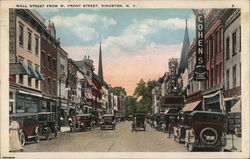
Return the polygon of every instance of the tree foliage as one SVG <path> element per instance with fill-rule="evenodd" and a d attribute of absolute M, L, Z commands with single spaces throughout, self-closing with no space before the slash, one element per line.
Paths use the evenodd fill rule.
<path fill-rule="evenodd" d="M 128 105 L 127 110 L 127 112 L 128 114 L 132 112 L 134 113 L 135 111 L 137 112 L 146 113 L 150 112 L 152 103 L 152 89 L 158 86 L 158 82 L 154 80 L 150 80 L 146 82 L 142 79 L 137 84 L 137 86 L 134 93 L 135 98 L 131 97 L 129 97 L 129 101 L 133 101 L 133 104 L 129 103 L 131 105 Z M 139 97 L 141 97 L 142 98 L 138 101 L 135 100 Z"/>
<path fill-rule="evenodd" d="M 136 107 L 136 101 L 134 97 L 132 96 L 127 96 L 125 101 L 125 105 L 127 109 L 127 114 L 130 115 L 134 113 L 135 113 Z"/>
<path fill-rule="evenodd" d="M 116 93 L 121 93 L 125 95 L 126 97 L 127 94 L 125 90 L 125 88 L 121 87 L 115 87 L 113 88 Z"/>

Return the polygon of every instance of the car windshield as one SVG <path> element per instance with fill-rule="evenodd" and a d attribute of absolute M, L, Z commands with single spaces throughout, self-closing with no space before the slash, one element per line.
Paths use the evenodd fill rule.
<path fill-rule="evenodd" d="M 39 114 L 38 117 L 38 121 L 53 121 L 54 117 L 53 119 L 53 115 L 47 114 Z"/>
<path fill-rule="evenodd" d="M 224 121 L 224 117 L 223 115 L 213 114 L 206 114 L 202 113 L 200 114 L 195 114 L 193 117 L 193 122 L 208 122 L 223 123 Z"/>
<path fill-rule="evenodd" d="M 87 120 L 91 118 L 88 116 L 77 116 L 76 119 L 79 120 Z"/>
<path fill-rule="evenodd" d="M 103 120 L 112 120 L 114 118 L 111 116 L 105 116 L 104 115 Z"/>

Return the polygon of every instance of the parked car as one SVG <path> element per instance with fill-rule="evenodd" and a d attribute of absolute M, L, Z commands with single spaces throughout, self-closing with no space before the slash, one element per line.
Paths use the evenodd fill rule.
<path fill-rule="evenodd" d="M 116 117 L 112 114 L 104 114 L 102 117 L 100 124 L 100 129 L 102 130 L 107 128 L 111 128 L 111 129 L 115 130 L 116 123 L 115 118 Z"/>
<path fill-rule="evenodd" d="M 137 131 L 139 129 L 143 129 L 145 132 L 146 128 L 145 119 L 145 114 L 141 113 L 135 113 L 133 116 L 132 131 Z"/>
<path fill-rule="evenodd" d="M 23 146 L 25 145 L 27 140 L 36 140 L 34 141 L 39 142 L 40 140 L 38 132 L 38 123 L 36 119 L 37 119 L 37 114 L 35 113 L 16 113 L 14 114 L 10 114 L 10 124 L 13 121 L 17 121 L 19 125 L 19 131 L 18 129 L 19 135 L 19 139 L 22 147 Z"/>
<path fill-rule="evenodd" d="M 93 115 L 91 114 L 79 114 L 75 115 L 75 118 L 74 118 L 72 123 L 70 123 L 70 131 L 73 132 L 77 130 L 83 131 L 87 129 L 87 128 L 92 129 L 93 127 Z"/>
<path fill-rule="evenodd" d="M 226 146 L 226 133 L 225 124 L 226 116 L 222 113 L 218 112 L 200 111 L 194 111 L 190 113 L 184 113 L 181 117 L 180 119 L 181 121 L 178 127 L 176 127 L 175 131 L 176 135 L 176 138 L 182 139 L 183 137 L 185 140 L 185 146 L 187 146 L 189 151 L 193 151 L 195 147 L 202 148 L 211 148 L 215 149 L 219 151 L 224 151 L 224 147 Z"/>
<path fill-rule="evenodd" d="M 59 132 L 59 128 L 57 122 L 56 124 L 55 113 L 53 112 L 39 112 L 38 115 L 39 132 L 39 135 L 41 139 L 45 139 L 48 140 L 54 137 L 56 137 L 57 139 Z"/>

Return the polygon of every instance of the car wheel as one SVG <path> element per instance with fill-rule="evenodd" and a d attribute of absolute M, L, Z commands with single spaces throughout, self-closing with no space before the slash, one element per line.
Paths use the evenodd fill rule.
<path fill-rule="evenodd" d="M 181 137 L 178 137 L 177 140 L 178 143 L 181 143 Z"/>
<path fill-rule="evenodd" d="M 193 151 L 194 147 L 192 143 L 189 143 L 188 146 L 188 151 L 191 152 Z"/>
<path fill-rule="evenodd" d="M 25 134 L 22 132 L 19 134 L 19 138 L 21 146 L 24 146 L 26 142 Z"/>
<path fill-rule="evenodd" d="M 39 143 L 40 142 L 40 138 L 38 134 L 35 138 L 36 143 Z"/>
<path fill-rule="evenodd" d="M 188 145 L 188 144 L 185 140 L 185 144 L 184 144 L 186 148 Z"/>
<path fill-rule="evenodd" d="M 59 134 L 57 131 L 55 134 L 55 138 L 58 138 Z"/>
<path fill-rule="evenodd" d="M 220 146 L 218 150 L 220 152 L 224 152 L 225 147 L 224 146 Z"/>
<path fill-rule="evenodd" d="M 50 128 L 47 128 L 45 136 L 45 139 L 48 140 L 50 139 L 50 132 L 51 134 Z"/>

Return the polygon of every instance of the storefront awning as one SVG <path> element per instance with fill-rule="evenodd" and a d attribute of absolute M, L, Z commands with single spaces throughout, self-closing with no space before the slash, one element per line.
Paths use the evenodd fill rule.
<path fill-rule="evenodd" d="M 19 93 L 20 93 L 24 94 L 38 97 L 42 97 L 42 94 L 38 94 L 24 91 L 20 90 L 19 89 Z"/>
<path fill-rule="evenodd" d="M 30 72 L 30 75 L 28 75 L 32 78 L 38 78 L 39 77 L 35 71 L 32 66 L 28 65 L 28 68 Z"/>
<path fill-rule="evenodd" d="M 36 79 L 40 80 L 44 80 L 44 78 L 40 71 L 36 69 L 35 70 L 36 74 L 37 72 L 38 78 Z"/>
<path fill-rule="evenodd" d="M 192 103 L 186 104 L 186 105 L 183 109 L 183 111 L 190 111 L 195 109 L 197 107 L 195 106 L 199 106 L 197 105 L 202 101 L 197 101 Z"/>
<path fill-rule="evenodd" d="M 12 75 L 16 75 L 20 74 L 25 75 L 30 75 L 30 72 L 27 67 L 23 62 L 19 62 L 21 63 L 10 63 L 9 68 L 9 74 Z"/>
<path fill-rule="evenodd" d="M 241 99 L 237 101 L 232 107 L 231 112 L 241 112 Z"/>

